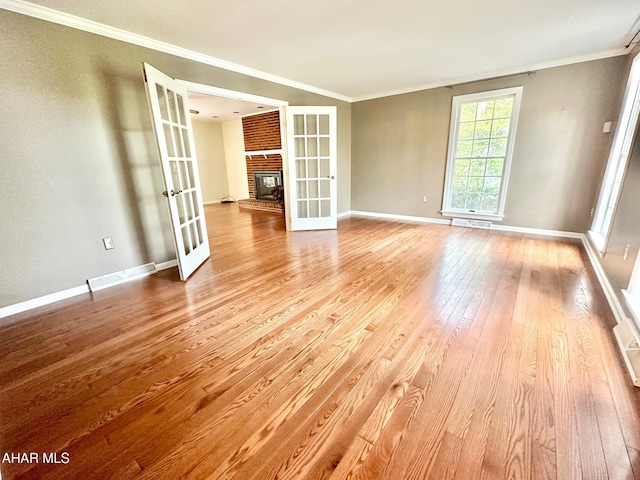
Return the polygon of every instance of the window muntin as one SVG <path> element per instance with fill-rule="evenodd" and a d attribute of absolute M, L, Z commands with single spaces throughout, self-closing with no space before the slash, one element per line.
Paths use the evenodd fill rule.
<path fill-rule="evenodd" d="M 454 97 L 451 126 L 443 214 L 453 216 L 461 213 L 465 216 L 489 216 L 493 219 L 503 215 L 505 192 L 512 152 L 522 87 Z"/>

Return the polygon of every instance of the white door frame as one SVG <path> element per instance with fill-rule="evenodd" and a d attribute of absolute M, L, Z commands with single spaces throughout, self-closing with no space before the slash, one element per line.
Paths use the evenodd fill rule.
<path fill-rule="evenodd" d="M 226 89 L 219 87 L 177 79 L 177 81 L 186 87 L 188 91 L 193 92 L 237 100 L 263 104 L 268 106 L 279 107 L 281 142 L 283 169 L 283 179 L 285 199 L 285 205 L 289 205 L 288 166 L 286 128 L 285 119 L 285 109 L 290 103 L 287 101 Z M 291 221 L 290 216 L 286 210 L 285 213 L 286 229 L 291 231 Z"/>

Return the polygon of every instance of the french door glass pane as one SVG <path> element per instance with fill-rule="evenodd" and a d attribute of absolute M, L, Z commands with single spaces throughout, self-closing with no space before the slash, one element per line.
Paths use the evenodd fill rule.
<path fill-rule="evenodd" d="M 162 120 L 168 121 L 169 119 L 167 105 L 164 88 L 160 85 L 156 83 L 156 90 L 159 103 L 161 116 Z"/>
<path fill-rule="evenodd" d="M 330 211 L 331 201 L 327 199 L 324 199 L 320 201 L 321 205 L 321 216 L 324 217 L 329 217 L 330 215 Z"/>
<path fill-rule="evenodd" d="M 309 160 L 308 158 L 308 177 L 311 178 L 318 178 L 318 160 L 314 158 L 310 158 Z"/>
<path fill-rule="evenodd" d="M 317 200 L 309 200 L 309 218 L 317 218 L 320 216 L 319 209 L 319 201 Z"/>
<path fill-rule="evenodd" d="M 315 115 L 306 115 L 307 123 L 306 128 L 307 126 L 305 134 L 309 135 L 317 135 L 318 131 L 317 126 L 317 116 Z"/>
<path fill-rule="evenodd" d="M 308 218 L 307 200 L 298 200 L 298 214 L 299 218 Z"/>
<path fill-rule="evenodd" d="M 165 141 L 167 149 L 167 153 L 169 157 L 175 157 L 175 152 L 173 139 L 172 135 L 171 128 L 168 124 L 163 124 L 164 133 Z"/>
<path fill-rule="evenodd" d="M 306 161 L 303 159 L 297 159 L 296 162 L 296 177 L 299 178 L 305 178 L 307 177 L 306 170 Z"/>
<path fill-rule="evenodd" d="M 183 240 L 185 255 L 188 255 L 191 251 L 191 244 L 189 235 L 188 230 L 188 226 L 183 226 L 181 229 Z"/>
<path fill-rule="evenodd" d="M 319 118 L 319 134 L 322 135 L 328 135 L 330 134 L 330 130 L 329 115 L 324 115 L 322 114 L 318 116 Z"/>
<path fill-rule="evenodd" d="M 297 135 L 304 135 L 305 133 L 305 128 L 304 115 L 294 115 L 294 134 Z"/>
<path fill-rule="evenodd" d="M 170 120 L 174 123 L 179 123 L 179 120 L 177 114 L 177 103 L 175 98 L 175 94 L 172 90 L 168 89 L 165 91 L 167 92 L 170 114 Z"/>

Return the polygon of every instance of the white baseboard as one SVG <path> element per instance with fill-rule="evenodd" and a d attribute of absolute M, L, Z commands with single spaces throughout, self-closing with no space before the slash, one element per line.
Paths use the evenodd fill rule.
<path fill-rule="evenodd" d="M 570 238 L 583 239 L 584 234 L 576 232 L 543 229 L 524 227 L 520 227 L 504 225 L 494 223 L 491 228 L 493 230 L 528 234 L 546 236 L 565 238 Z"/>
<path fill-rule="evenodd" d="M 426 217 L 411 216 L 394 214 L 379 213 L 375 212 L 357 211 L 348 211 L 350 212 L 345 212 L 344 216 L 349 215 L 369 217 L 375 218 L 388 219 L 417 222 L 434 224 L 451 225 L 451 220 Z"/>
<path fill-rule="evenodd" d="M 175 267 L 177 267 L 178 263 L 177 264 L 177 259 L 173 259 L 165 262 L 157 263 L 155 264 L 156 266 L 157 271 L 159 271 Z"/>
<path fill-rule="evenodd" d="M 119 271 L 93 278 L 88 280 L 90 291 L 93 292 L 108 288 L 135 280 L 157 273 L 157 269 L 155 264 L 152 262 L 146 264 Z"/>
<path fill-rule="evenodd" d="M 602 288 L 608 303 L 617 322 L 619 324 L 623 323 L 627 321 L 627 316 L 615 292 L 615 290 L 609 281 L 598 259 L 598 254 L 593 247 L 587 236 L 583 234 L 582 237 L 582 242 L 588 255 L 591 264 L 598 280 Z"/>
<path fill-rule="evenodd" d="M 4 318 L 33 309 L 44 306 L 82 294 L 90 293 L 90 289 L 88 284 L 82 285 L 29 300 L 0 308 L 0 319 Z M 155 264 L 156 271 L 159 271 L 175 267 L 177 266 L 177 259 L 167 261 Z M 123 283 L 140 278 L 139 276 L 126 279 Z"/>
<path fill-rule="evenodd" d="M 12 305 L 0 308 L 0 318 L 4 318 L 12 315 L 60 301 L 82 294 L 89 293 L 89 286 L 87 284 L 46 295 Z"/>
<path fill-rule="evenodd" d="M 444 219 L 428 217 L 423 217 L 381 213 L 361 211 L 348 211 L 339 215 L 339 217 L 351 215 L 376 218 L 400 220 L 434 224 L 451 225 L 452 219 Z M 567 238 L 573 238 L 582 239 L 584 234 L 576 232 L 561 231 L 553 230 L 522 227 L 504 225 L 493 223 L 491 227 L 492 230 L 547 236 Z"/>

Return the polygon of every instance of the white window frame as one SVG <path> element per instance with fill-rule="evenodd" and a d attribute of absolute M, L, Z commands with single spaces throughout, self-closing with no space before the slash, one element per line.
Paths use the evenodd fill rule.
<path fill-rule="evenodd" d="M 441 214 L 445 216 L 500 221 L 504 218 L 504 212 L 506 201 L 507 188 L 512 160 L 523 88 L 522 86 L 515 87 L 458 96 L 454 96 L 452 100 L 452 111 L 450 128 L 444 191 Z M 458 137 L 461 108 L 462 103 L 477 102 L 501 98 L 514 96 L 513 107 L 509 129 L 505 159 L 498 200 L 498 207 L 496 213 L 490 212 L 474 211 L 466 209 L 458 209 L 451 206 L 453 190 L 454 165 L 456 148 Z"/>
<path fill-rule="evenodd" d="M 622 185 L 633 146 L 633 141 L 640 111 L 640 53 L 633 60 L 613 141 L 591 227 L 588 234 L 593 244 L 602 257 L 605 253 L 611 232 L 611 228 L 619 200 Z"/>

